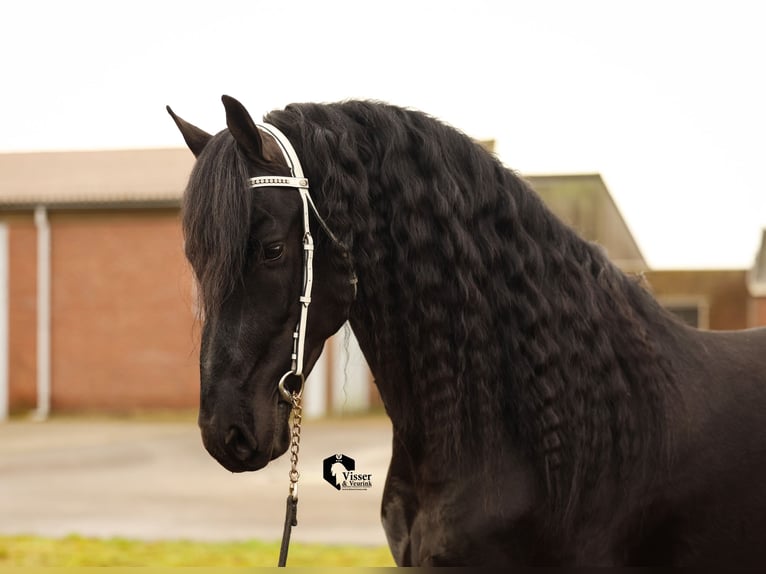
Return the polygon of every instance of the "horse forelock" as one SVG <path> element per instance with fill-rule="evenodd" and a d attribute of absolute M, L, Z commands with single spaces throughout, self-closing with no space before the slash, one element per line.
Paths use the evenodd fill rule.
<path fill-rule="evenodd" d="M 186 256 L 193 268 L 198 287 L 199 309 L 206 316 L 216 312 L 241 280 L 246 263 L 251 224 L 252 192 L 248 186 L 248 178 L 256 174 L 250 172 L 253 168 L 245 159 L 236 142 L 228 130 L 223 130 L 211 139 L 197 159 L 189 179 L 182 201 L 182 224 Z M 258 174 L 274 174 L 283 173 L 285 167 L 280 163 L 281 157 L 272 138 L 264 138 L 264 149 L 265 161 L 257 167 Z"/>

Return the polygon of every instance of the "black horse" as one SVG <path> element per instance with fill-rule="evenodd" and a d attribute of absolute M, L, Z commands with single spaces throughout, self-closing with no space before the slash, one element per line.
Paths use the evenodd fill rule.
<path fill-rule="evenodd" d="M 586 242 L 553 215 L 525 181 L 464 134 L 422 113 L 366 100 L 330 104 L 297 104 L 269 114 L 263 119 L 283 132 L 296 149 L 326 229 L 312 215 L 311 226 L 316 242 L 315 281 L 304 354 L 307 372 L 317 360 L 324 342 L 348 319 L 373 373 L 393 428 L 393 453 L 383 497 L 382 522 L 398 565 L 615 565 L 766 564 L 766 329 L 710 333 L 685 326 L 660 306 L 639 279 L 617 270 L 599 246 Z M 184 248 L 198 280 L 203 313 L 200 424 L 205 447 L 227 470 L 258 470 L 288 449 L 290 405 L 282 399 L 276 383 L 289 368 L 304 273 L 302 202 L 298 191 L 279 187 L 249 188 L 250 177 L 290 175 L 275 138 L 260 130 L 240 102 L 223 97 L 228 127 L 213 137 L 170 112 L 197 160 L 183 199 Z"/>

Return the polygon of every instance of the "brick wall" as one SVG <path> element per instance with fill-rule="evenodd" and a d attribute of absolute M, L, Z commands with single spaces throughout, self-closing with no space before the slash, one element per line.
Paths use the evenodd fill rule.
<path fill-rule="evenodd" d="M 199 335 L 193 314 L 192 278 L 182 253 L 182 242 L 177 209 L 50 211 L 52 255 L 51 334 L 51 412 L 84 411 L 127 412 L 146 409 L 194 409 L 198 403 L 198 353 Z M 10 406 L 13 413 L 33 408 L 36 400 L 36 233 L 31 214 L 8 217 L 10 260 Z"/>
<path fill-rule="evenodd" d="M 36 242 L 36 233 L 32 213 L 10 215 L 3 218 L 8 227 L 9 271 L 9 349 L 9 408 L 12 413 L 30 411 L 36 406 Z"/>
<path fill-rule="evenodd" d="M 709 310 L 709 329 L 716 330 L 744 329 L 749 325 L 748 310 L 748 301 L 749 297 L 745 270 L 654 270 L 646 272 L 645 276 L 651 290 L 661 301 L 686 299 L 692 301 L 696 299 L 704 300 Z"/>
<path fill-rule="evenodd" d="M 127 411 L 150 408 L 190 408 L 198 405 L 197 333 L 192 312 L 191 275 L 183 257 L 181 233 L 176 210 L 155 210 L 121 211 L 55 212 L 50 215 L 52 244 L 52 411 L 83 410 Z"/>
<path fill-rule="evenodd" d="M 753 297 L 750 301 L 750 326 L 753 327 L 766 326 L 766 297 L 760 296 L 758 297 Z"/>

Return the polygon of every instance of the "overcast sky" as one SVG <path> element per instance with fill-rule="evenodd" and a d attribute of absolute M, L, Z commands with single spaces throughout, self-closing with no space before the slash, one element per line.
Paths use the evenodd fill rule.
<path fill-rule="evenodd" d="M 766 222 L 766 9 L 760 1 L 588 0 L 451 1 L 219 0 L 205 2 L 148 0 L 81 1 L 0 0 L 0 152 L 22 151 L 180 146 L 183 142 L 163 108 L 168 103 L 185 118 L 213 133 L 225 126 L 220 94 L 230 94 L 244 103 L 255 117 L 294 101 L 330 101 L 355 97 L 379 99 L 429 112 L 477 138 L 494 138 L 502 161 L 523 174 L 601 172 L 649 264 L 656 268 L 747 267 L 752 263 Z"/>

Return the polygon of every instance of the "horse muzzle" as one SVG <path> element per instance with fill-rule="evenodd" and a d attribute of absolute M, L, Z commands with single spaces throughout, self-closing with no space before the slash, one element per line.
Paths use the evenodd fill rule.
<path fill-rule="evenodd" d="M 234 472 L 256 471 L 264 467 L 272 460 L 283 454 L 289 446 L 289 435 L 288 422 L 290 406 L 281 400 L 275 405 L 270 418 L 265 413 L 259 417 L 272 419 L 258 421 L 252 416 L 244 416 L 237 419 L 232 419 L 230 415 L 239 411 L 230 409 L 217 409 L 223 416 L 216 413 L 208 417 L 201 408 L 199 422 L 203 444 L 210 455 L 229 471 Z"/>

